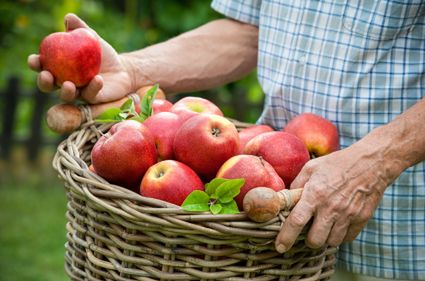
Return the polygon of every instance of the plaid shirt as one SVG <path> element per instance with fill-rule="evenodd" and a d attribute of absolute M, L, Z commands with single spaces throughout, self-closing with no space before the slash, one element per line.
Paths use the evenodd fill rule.
<path fill-rule="evenodd" d="M 214 0 L 211 7 L 230 18 L 259 26 L 258 79 L 265 93 L 265 107 L 259 122 L 269 124 L 278 129 L 282 128 L 289 119 L 303 112 L 313 112 L 330 120 L 337 125 L 341 138 L 341 146 L 346 147 L 363 137 L 374 128 L 389 122 L 423 97 L 425 85 L 425 3 L 421 0 L 350 1 L 314 0 L 298 1 L 294 0 Z M 423 162 L 406 170 L 386 192 L 372 218 L 354 242 L 340 245 L 337 265 L 351 272 L 391 279 L 425 279 L 425 166 Z"/>

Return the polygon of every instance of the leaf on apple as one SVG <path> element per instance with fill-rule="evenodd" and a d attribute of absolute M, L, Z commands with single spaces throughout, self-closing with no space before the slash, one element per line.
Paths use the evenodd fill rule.
<path fill-rule="evenodd" d="M 216 191 L 217 197 L 221 203 L 228 203 L 232 201 L 234 197 L 236 197 L 240 192 L 240 188 L 244 185 L 245 181 L 244 179 L 232 179 L 234 180 L 224 182 L 217 187 Z"/>
<path fill-rule="evenodd" d="M 141 122 L 145 120 L 153 114 L 153 106 L 152 106 L 154 99 L 159 87 L 157 83 L 154 86 L 150 88 L 144 96 L 141 102 L 141 110 L 140 114 L 137 113 L 135 107 L 134 100 L 130 98 L 119 108 L 114 107 L 108 109 L 103 112 L 97 117 L 95 121 L 103 123 L 117 122 L 129 119 L 134 120 Z"/>
<path fill-rule="evenodd" d="M 195 190 L 189 194 L 182 204 L 182 208 L 187 211 L 198 211 L 200 212 L 205 211 L 209 211 L 210 208 L 209 203 L 210 198 L 208 194 L 206 192 L 199 190 Z"/>
<path fill-rule="evenodd" d="M 222 205 L 219 203 L 215 204 L 210 205 L 210 210 L 212 214 L 218 214 L 220 213 L 222 209 Z"/>
<path fill-rule="evenodd" d="M 153 107 L 152 105 L 157 92 L 159 87 L 158 84 L 155 84 L 154 86 L 149 89 L 143 97 L 141 103 L 141 108 L 140 117 L 145 119 L 143 120 L 145 120 L 150 116 L 153 114 Z"/>
<path fill-rule="evenodd" d="M 213 196 L 216 192 L 217 187 L 221 185 L 223 183 L 227 181 L 227 179 L 221 178 L 214 178 L 214 179 L 205 185 L 205 190 L 208 195 Z M 215 199 L 218 199 L 216 198 L 212 197 Z"/>
<path fill-rule="evenodd" d="M 245 181 L 244 179 L 232 179 L 216 178 L 205 185 L 205 192 L 203 191 L 196 190 L 189 194 L 188 196 L 181 206 L 185 211 L 209 211 L 213 214 L 236 214 L 240 212 L 234 199 L 240 192 L 240 188 L 244 185 Z"/>

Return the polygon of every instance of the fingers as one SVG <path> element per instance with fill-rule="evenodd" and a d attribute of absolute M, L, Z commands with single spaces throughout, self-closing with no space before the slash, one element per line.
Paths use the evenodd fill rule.
<path fill-rule="evenodd" d="M 307 246 L 314 249 L 322 247 L 327 241 L 335 221 L 335 220 L 331 215 L 327 215 L 319 212 L 319 213 L 314 219 L 313 223 L 310 228 L 307 236 L 306 243 Z"/>
<path fill-rule="evenodd" d="M 350 242 L 354 240 L 365 226 L 367 223 L 367 221 L 359 223 L 350 225 L 350 226 L 348 229 L 347 233 L 344 238 L 343 242 Z"/>
<path fill-rule="evenodd" d="M 347 233 L 347 231 L 349 227 L 349 221 L 346 219 L 340 219 L 335 222 L 335 223 L 330 233 L 326 243 L 330 246 L 335 247 L 339 246 L 344 240 L 345 237 Z"/>
<path fill-rule="evenodd" d="M 75 85 L 75 84 L 69 81 L 65 81 L 62 85 L 59 92 L 59 96 L 62 100 L 66 102 L 70 102 L 74 100 L 78 97 L 78 90 Z"/>
<path fill-rule="evenodd" d="M 302 198 L 301 200 L 293 209 L 283 224 L 281 229 L 276 239 L 275 244 L 276 250 L 280 253 L 285 252 L 291 248 L 295 242 L 297 238 L 307 223 L 308 223 L 312 216 L 314 211 L 311 205 L 307 204 Z"/>
<path fill-rule="evenodd" d="M 56 89 L 53 75 L 48 71 L 41 71 L 38 75 L 37 80 L 37 84 L 39 88 L 41 91 L 46 93 L 51 92 Z"/>
<path fill-rule="evenodd" d="M 30 55 L 29 55 L 27 60 L 28 66 L 29 66 L 31 70 L 39 72 L 41 71 L 41 66 L 39 56 L 38 54 L 32 54 Z"/>
<path fill-rule="evenodd" d="M 88 85 L 81 89 L 81 95 L 84 100 L 90 103 L 98 103 L 102 101 L 101 96 L 103 95 L 102 88 L 104 83 L 103 79 L 100 75 L 96 75 L 89 83 Z"/>
<path fill-rule="evenodd" d="M 82 20 L 79 17 L 72 13 L 68 13 L 64 18 L 64 22 L 66 30 L 69 31 L 78 28 L 89 28 L 89 26 Z"/>

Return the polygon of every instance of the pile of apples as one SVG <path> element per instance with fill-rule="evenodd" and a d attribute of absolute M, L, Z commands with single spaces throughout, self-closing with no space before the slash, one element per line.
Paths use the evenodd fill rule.
<path fill-rule="evenodd" d="M 251 189 L 257 187 L 269 187 L 276 191 L 289 187 L 304 165 L 312 156 L 316 157 L 327 154 L 339 149 L 339 139 L 336 127 L 329 121 L 317 115 L 308 113 L 302 114 L 291 120 L 282 130 L 278 131 L 267 125 L 255 125 L 239 132 L 233 123 L 224 117 L 222 111 L 211 101 L 196 97 L 186 97 L 173 104 L 166 100 L 155 99 L 152 104 L 153 114 L 142 123 L 134 120 L 124 120 L 113 125 L 110 130 L 97 141 L 91 152 L 91 170 L 111 183 L 123 186 L 144 196 L 160 199 L 180 206 L 192 190 L 204 190 L 204 184 L 214 178 L 243 178 L 245 182 L 235 200 L 241 210 L 244 195 Z M 71 81 L 78 87 L 86 85 L 99 72 L 101 61 L 101 46 L 98 38 L 93 32 L 85 28 L 79 28 L 65 32 L 53 33 L 44 38 L 40 46 L 40 61 L 42 68 L 52 73 L 59 86 L 65 81 Z M 140 112 L 140 103 L 137 108 Z"/>
<path fill-rule="evenodd" d="M 127 188 L 147 197 L 163 200 L 180 206 L 190 193 L 195 190 L 204 190 L 204 184 L 215 178 L 225 178 L 230 179 L 243 178 L 245 182 L 235 200 L 240 210 L 245 194 L 251 189 L 257 187 L 269 187 L 276 191 L 289 187 L 302 168 L 311 158 L 327 154 L 339 149 L 339 139 L 336 127 L 329 121 L 315 114 L 304 113 L 291 120 L 280 132 L 267 125 L 257 125 L 238 131 L 234 124 L 223 116 L 223 112 L 212 102 L 206 99 L 197 97 L 185 97 L 173 104 L 166 100 L 155 99 L 153 103 L 153 115 L 141 123 L 134 120 L 124 120 L 113 125 L 107 133 L 99 138 L 91 152 L 92 170 L 107 181 Z"/>

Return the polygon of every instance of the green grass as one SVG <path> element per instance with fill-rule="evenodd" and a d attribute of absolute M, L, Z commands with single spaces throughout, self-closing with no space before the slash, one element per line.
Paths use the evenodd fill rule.
<path fill-rule="evenodd" d="M 65 216 L 66 208 L 66 199 L 62 182 L 54 181 L 48 185 L 39 186 L 38 184 L 10 183 L 0 183 L 0 279 L 4 281 L 52 281 L 69 280 L 64 270 L 64 259 L 66 236 L 66 220 Z"/>

